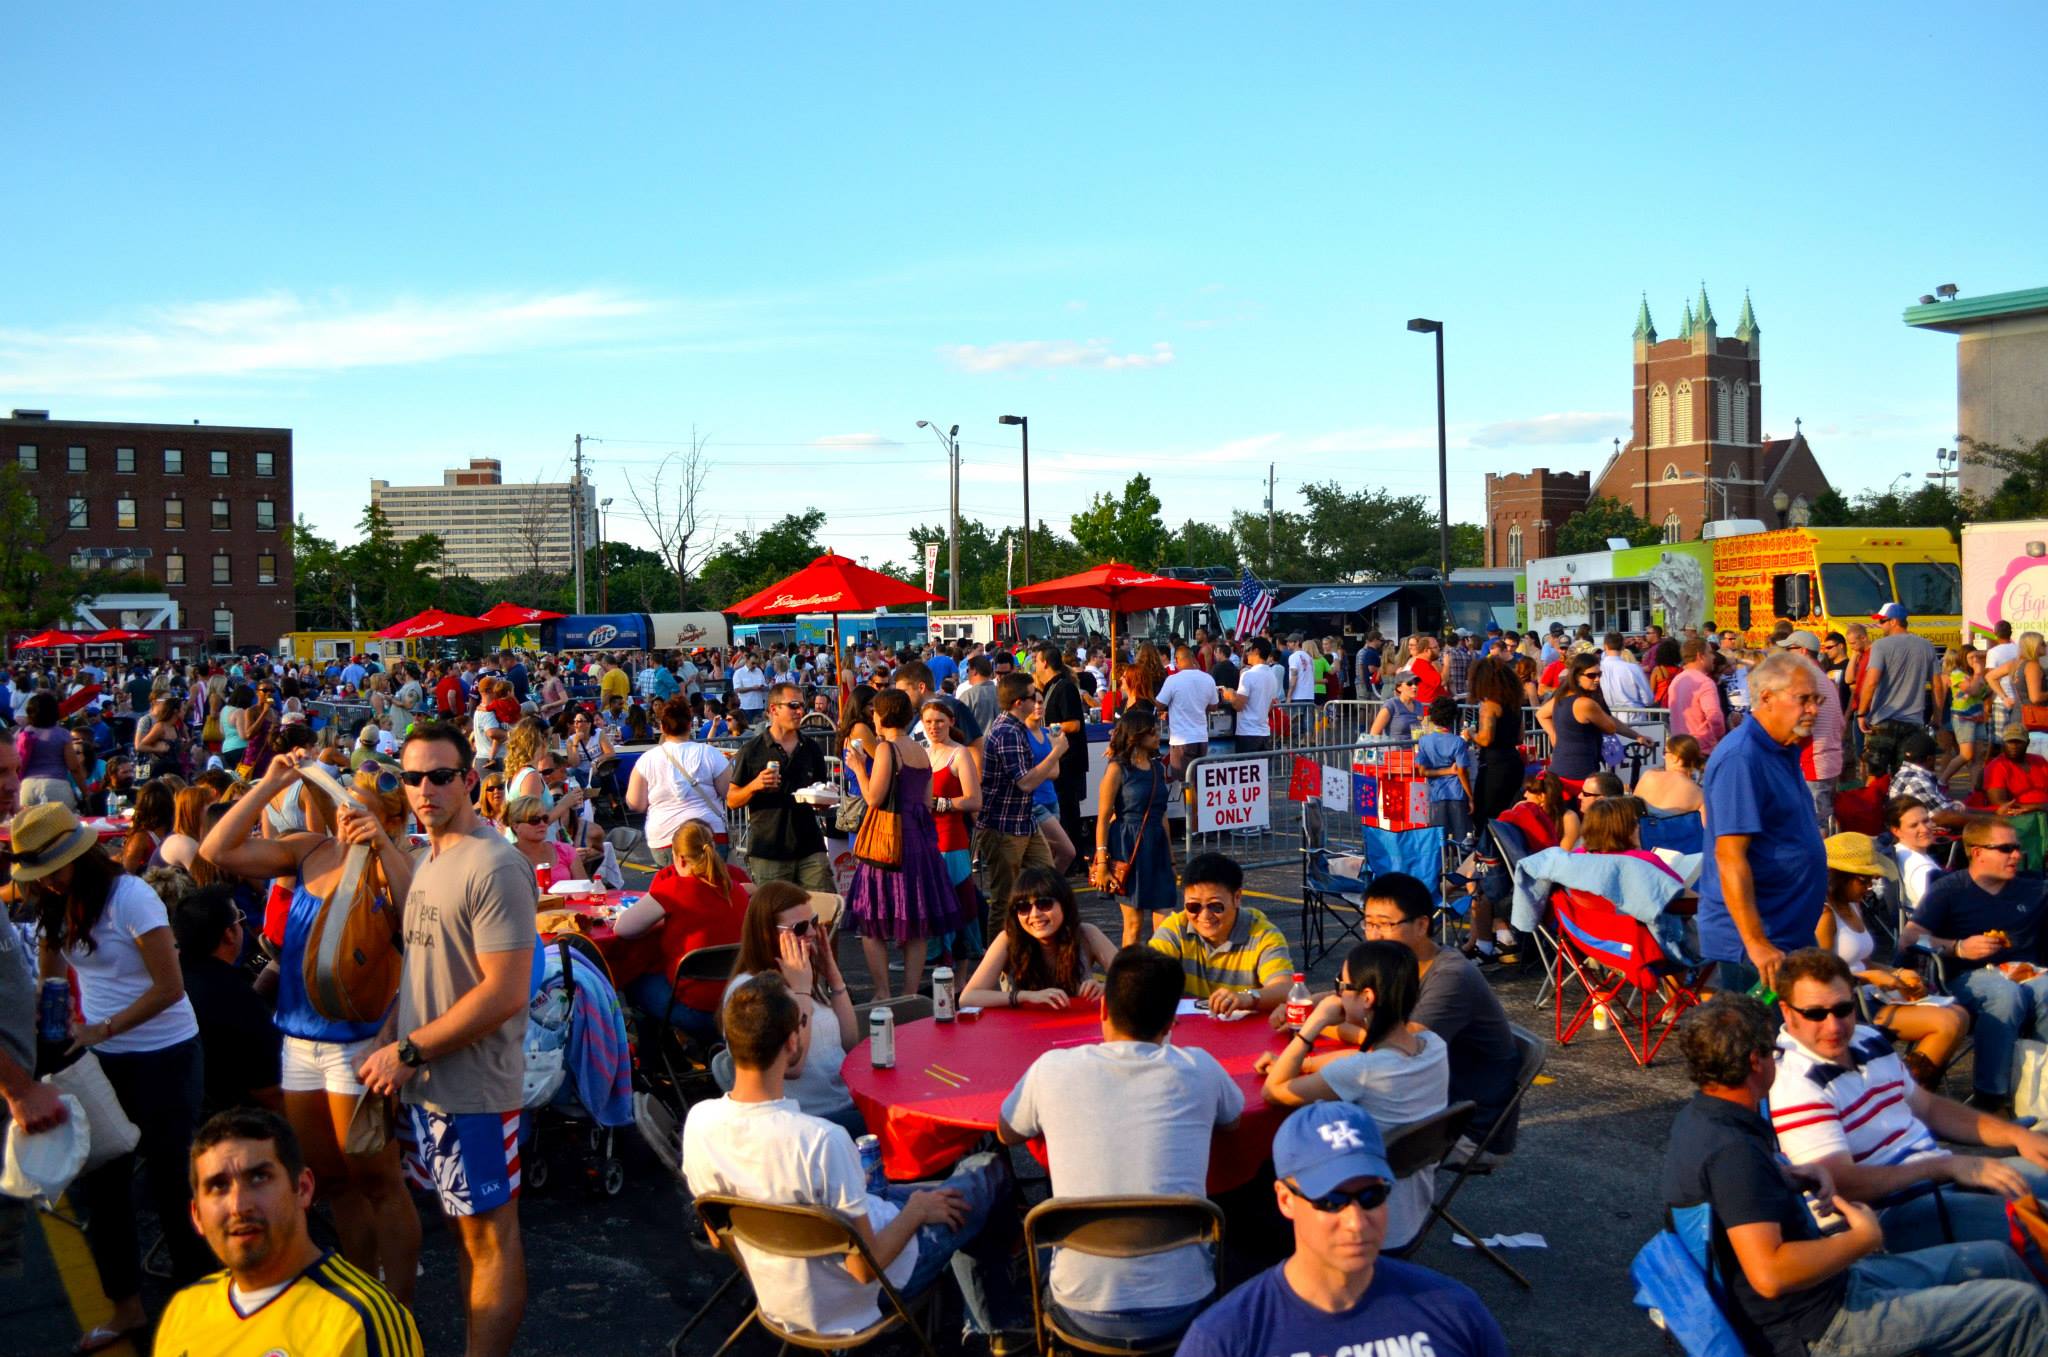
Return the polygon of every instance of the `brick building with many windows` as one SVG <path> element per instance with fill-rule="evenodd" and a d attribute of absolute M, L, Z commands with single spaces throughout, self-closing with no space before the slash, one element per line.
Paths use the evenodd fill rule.
<path fill-rule="evenodd" d="M 217 649 L 271 649 L 295 624 L 292 557 L 292 431 L 286 429 L 52 419 L 46 411 L 17 410 L 5 421 L 0 453 L 20 469 L 46 524 L 49 558 L 84 569 L 131 570 L 159 582 L 179 607 L 181 627 L 206 632 Z"/>

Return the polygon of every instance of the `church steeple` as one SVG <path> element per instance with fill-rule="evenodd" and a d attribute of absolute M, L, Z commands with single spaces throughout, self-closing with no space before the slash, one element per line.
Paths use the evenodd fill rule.
<path fill-rule="evenodd" d="M 1699 290 L 1696 324 L 1701 327 L 1713 326 L 1715 322 L 1711 309 L 1703 280 Z"/>
<path fill-rule="evenodd" d="M 1712 351 L 1717 339 L 1717 327 L 1708 298 L 1704 282 L 1702 280 L 1694 317 L 1692 338 L 1696 350 Z"/>
<path fill-rule="evenodd" d="M 1657 334 L 1647 304 L 1647 298 L 1645 293 L 1640 303 L 1633 337 L 1640 342 L 1654 344 L 1657 340 Z"/>
<path fill-rule="evenodd" d="M 1745 290 L 1745 299 L 1735 335 L 1738 339 L 1751 346 L 1752 352 L 1760 335 L 1760 328 L 1757 324 L 1748 293 Z"/>
<path fill-rule="evenodd" d="M 1689 301 L 1684 306 L 1684 316 L 1682 328 L 1678 337 L 1689 341 L 1694 336 L 1695 322 L 1691 305 Z"/>

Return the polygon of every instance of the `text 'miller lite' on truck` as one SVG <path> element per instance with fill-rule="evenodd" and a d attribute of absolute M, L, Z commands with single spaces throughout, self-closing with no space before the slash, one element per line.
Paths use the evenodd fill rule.
<path fill-rule="evenodd" d="M 1960 552 L 1962 560 L 1963 622 L 1968 639 L 1989 646 L 1998 622 L 2008 622 L 2015 640 L 2030 631 L 2048 634 L 2048 519 L 1964 525 Z"/>

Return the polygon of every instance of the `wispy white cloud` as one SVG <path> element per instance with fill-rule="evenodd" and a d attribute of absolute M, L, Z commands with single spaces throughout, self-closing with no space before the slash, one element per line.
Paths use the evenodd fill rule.
<path fill-rule="evenodd" d="M 1559 412 L 1483 425 L 1470 435 L 1470 443 L 1485 447 L 1501 447 L 1584 443 L 1626 428 L 1629 422 L 1628 415 L 1612 412 Z"/>
<path fill-rule="evenodd" d="M 1159 341 L 1147 351 L 1117 353 L 1107 339 L 1051 340 L 1002 341 L 987 345 L 962 344 L 943 347 L 941 353 L 956 366 L 967 372 L 984 373 L 1039 369 L 1088 368 L 1108 370 L 1154 368 L 1173 363 L 1175 356 L 1171 342 Z"/>
<path fill-rule="evenodd" d="M 823 436 L 813 440 L 813 446 L 824 448 L 877 448 L 902 446 L 900 440 L 888 438 L 876 432 L 858 432 Z"/>
<path fill-rule="evenodd" d="M 362 305 L 338 295 L 311 299 L 287 291 L 165 306 L 104 324 L 47 329 L 0 327 L 0 384 L 22 391 L 151 394 L 194 380 L 316 373 L 367 367 L 414 365 L 462 357 L 552 348 L 618 337 L 621 325 L 656 309 L 653 302 L 613 292 L 590 289 L 552 293 L 400 298 Z"/>

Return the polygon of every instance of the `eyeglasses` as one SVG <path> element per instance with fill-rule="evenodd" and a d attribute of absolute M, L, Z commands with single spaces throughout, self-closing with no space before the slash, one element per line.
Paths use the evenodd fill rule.
<path fill-rule="evenodd" d="M 1794 1007 L 1788 1004 L 1788 1009 L 1810 1022 L 1818 1023 L 1831 1018 L 1839 1020 L 1850 1017 L 1856 1013 L 1856 1004 L 1851 1000 L 1829 1006 L 1811 1007 Z"/>
<path fill-rule="evenodd" d="M 461 768 L 444 767 L 427 770 L 407 770 L 398 775 L 407 787 L 416 788 L 424 782 L 430 782 L 437 787 L 444 787 L 464 775 Z"/>
<path fill-rule="evenodd" d="M 2020 853 L 2024 850 L 2018 842 L 2011 843 L 1984 844 L 1975 846 L 1983 851 L 1996 852 L 2010 855 Z"/>
<path fill-rule="evenodd" d="M 807 937 L 816 923 L 815 918 L 808 918 L 792 924 L 785 925 L 777 924 L 778 930 L 799 938 Z"/>
<path fill-rule="evenodd" d="M 1292 1193 L 1320 1212 L 1334 1214 L 1342 1211 L 1355 1203 L 1367 1211 L 1377 1209 L 1388 1200 L 1392 1187 L 1390 1183 L 1376 1179 L 1370 1181 L 1366 1187 L 1353 1192 L 1334 1190 L 1320 1196 L 1308 1196 L 1292 1183 L 1287 1184 Z"/>
<path fill-rule="evenodd" d="M 805 710 L 804 704 L 796 701 L 785 701 L 777 703 L 771 705 L 782 708 L 801 712 Z"/>
<path fill-rule="evenodd" d="M 1204 914 L 1214 917 L 1221 917 L 1227 913 L 1231 907 L 1230 903 L 1213 901 L 1205 902 L 1188 901 L 1183 903 L 1185 912 L 1191 918 Z"/>
<path fill-rule="evenodd" d="M 1049 914 L 1063 908 L 1063 902 L 1056 898 L 1040 896 L 1013 898 L 1010 904 L 1011 911 L 1016 914 L 1044 913 Z"/>
<path fill-rule="evenodd" d="M 1364 992 L 1364 987 L 1339 979 L 1335 987 L 1337 993 L 1356 995 Z"/>

